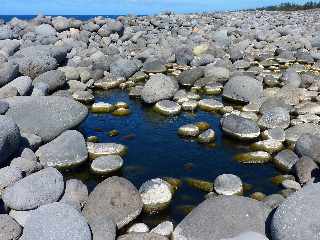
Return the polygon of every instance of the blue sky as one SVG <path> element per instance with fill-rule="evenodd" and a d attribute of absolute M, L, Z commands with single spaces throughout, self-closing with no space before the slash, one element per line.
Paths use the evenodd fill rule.
<path fill-rule="evenodd" d="M 152 14 L 167 10 L 172 10 L 179 13 L 198 12 L 217 10 L 229 10 L 253 8 L 260 6 L 267 6 L 283 2 L 287 2 L 289 0 L 0 0 L 0 15 L 28 15 L 40 13 L 51 15 L 108 15 L 113 14 L 118 15 L 130 13 L 137 14 Z M 307 2 L 302 0 L 295 0 L 290 2 L 300 3 Z"/>

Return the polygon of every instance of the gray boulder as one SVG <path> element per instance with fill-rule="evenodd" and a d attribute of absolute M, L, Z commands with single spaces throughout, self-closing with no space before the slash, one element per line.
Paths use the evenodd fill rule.
<path fill-rule="evenodd" d="M 216 197 L 205 200 L 188 215 L 182 221 L 175 229 L 173 235 L 173 240 L 180 240 L 184 239 L 193 240 L 207 240 L 227 238 L 233 237 L 247 231 L 251 231 L 263 234 L 265 233 L 266 209 L 262 203 L 252 199 L 238 196 L 225 196 L 221 197 Z"/>
<path fill-rule="evenodd" d="M 135 61 L 133 60 L 123 59 L 121 58 L 111 64 L 110 67 L 110 72 L 115 76 L 119 76 L 127 78 L 131 77 L 134 74 L 139 70 L 141 66 Z"/>
<path fill-rule="evenodd" d="M 56 17 L 55 16 L 52 20 L 52 24 L 55 29 L 60 32 L 63 31 L 68 30 L 71 26 L 71 24 L 70 20 L 64 17 L 60 16 Z"/>
<path fill-rule="evenodd" d="M 282 83 L 283 81 L 284 85 L 288 85 L 294 87 L 298 87 L 300 86 L 302 81 L 300 75 L 293 69 L 289 69 L 285 71 L 282 76 Z"/>
<path fill-rule="evenodd" d="M 76 179 L 69 179 L 66 183 L 65 191 L 60 201 L 61 202 L 65 203 L 70 204 L 73 206 L 79 206 L 80 208 L 84 206 L 86 203 L 88 199 L 88 189 L 86 185 L 81 181 Z"/>
<path fill-rule="evenodd" d="M 28 210 L 36 208 L 42 205 L 54 202 L 58 200 L 62 194 L 64 190 L 64 184 L 63 177 L 60 172 L 53 168 L 47 168 L 35 173 L 30 175 L 24 178 L 12 185 L 5 189 L 2 196 L 3 201 L 5 205 L 12 209 L 19 210 Z"/>
<path fill-rule="evenodd" d="M 224 239 L 220 239 L 223 240 L 268 240 L 268 238 L 266 236 L 259 233 L 253 232 L 245 232 L 243 233 L 242 233 L 232 238 Z"/>
<path fill-rule="evenodd" d="M 108 37 L 113 33 L 118 33 L 119 36 L 123 36 L 122 35 L 124 31 L 124 27 L 123 24 L 119 21 L 109 21 L 109 22 L 105 24 L 98 30 L 98 34 L 103 37 Z"/>
<path fill-rule="evenodd" d="M 271 234 L 273 240 L 290 240 L 294 239 L 305 240 L 317 240 L 319 235 L 319 229 L 317 226 L 317 220 L 320 215 L 320 206 L 318 200 L 320 196 L 320 184 L 319 183 L 315 184 L 311 184 L 306 186 L 301 190 L 291 195 L 279 206 L 274 215 L 272 219 L 271 226 Z"/>
<path fill-rule="evenodd" d="M 223 92 L 223 97 L 232 100 L 247 103 L 251 101 L 253 101 L 257 99 L 262 95 L 263 87 L 262 83 L 255 79 L 251 77 L 245 76 L 237 76 L 233 77 L 225 84 Z"/>
<path fill-rule="evenodd" d="M 21 139 L 21 137 L 19 129 L 17 125 L 13 122 L 11 118 L 4 116 L 1 115 L 0 118 L 0 165 L 2 165 L 6 163 L 10 156 L 14 154 L 18 151 Z"/>
<path fill-rule="evenodd" d="M 26 76 L 21 76 L 23 77 L 19 77 L 13 80 L 3 87 L 2 86 L 1 90 L 7 88 L 16 88 L 20 96 L 24 96 L 28 94 L 30 92 L 32 85 L 32 80 L 31 78 Z"/>
<path fill-rule="evenodd" d="M 165 75 L 161 74 L 158 74 L 151 76 L 149 80 L 146 83 L 143 89 L 142 90 L 141 96 L 143 100 L 147 103 L 154 103 L 161 100 L 168 99 L 172 98 L 179 87 L 177 82 L 171 78 Z"/>
<path fill-rule="evenodd" d="M 7 63 L 0 64 L 0 87 L 4 86 L 5 85 L 17 77 L 19 73 L 19 68 L 17 64 L 7 62 Z"/>
<path fill-rule="evenodd" d="M 22 231 L 22 227 L 13 219 L 8 215 L 6 214 L 0 214 L 0 239 L 3 240 L 17 240 L 20 238 Z"/>
<path fill-rule="evenodd" d="M 77 210 L 70 206 L 62 203 L 53 203 L 41 207 L 34 211 L 29 218 L 25 226 L 22 237 L 22 240 L 42 240 L 46 239 L 51 240 L 91 240 L 91 233 L 88 225 L 84 217 Z"/>
<path fill-rule="evenodd" d="M 1 25 L 0 28 L 0 40 L 12 39 L 13 37 L 13 32 L 10 26 L 8 25 Z"/>
<path fill-rule="evenodd" d="M 204 72 L 202 68 L 198 67 L 199 68 L 195 68 L 188 70 L 187 70 L 181 73 L 177 79 L 180 85 L 185 86 L 193 86 L 194 83 L 200 78 L 204 75 Z"/>
<path fill-rule="evenodd" d="M 290 171 L 292 168 L 299 160 L 298 156 L 291 150 L 289 149 L 285 149 L 280 152 L 274 157 L 273 161 L 277 167 L 284 171 Z"/>
<path fill-rule="evenodd" d="M 279 127 L 284 129 L 288 127 L 290 124 L 290 116 L 289 112 L 285 109 L 280 107 L 276 107 L 269 111 L 265 111 L 261 118 L 259 119 L 258 124 L 260 127 L 265 128 L 274 128 Z"/>
<path fill-rule="evenodd" d="M 140 195 L 138 191 L 133 184 L 127 180 L 123 178 L 117 177 L 110 177 L 105 180 L 96 186 L 89 196 L 88 202 L 84 208 L 83 212 L 87 219 L 90 224 L 95 218 L 106 217 L 110 217 L 116 224 L 119 229 L 126 225 L 137 217 L 141 213 L 143 205 Z"/>
<path fill-rule="evenodd" d="M 39 160 L 42 165 L 47 167 L 66 168 L 80 165 L 87 160 L 88 154 L 86 145 L 85 140 L 81 133 L 77 131 L 73 130 L 69 130 L 64 132 L 59 136 L 50 142 L 40 147 L 36 153 Z"/>
<path fill-rule="evenodd" d="M 2 192 L 6 187 L 7 187 L 13 184 L 19 180 L 23 178 L 22 173 L 19 169 L 15 168 L 16 167 L 6 166 L 8 167 L 1 168 L 0 171 L 0 197 Z"/>
<path fill-rule="evenodd" d="M 304 124 L 299 124 L 291 127 L 285 130 L 285 135 L 286 141 L 290 143 L 294 143 L 304 134 L 311 134 L 315 135 L 320 136 L 320 127 L 318 124 L 308 123 L 302 123 Z"/>
<path fill-rule="evenodd" d="M 257 123 L 252 120 L 248 119 L 232 114 L 230 114 L 222 119 L 221 122 L 223 132 L 233 137 L 240 139 L 252 139 L 257 138 L 260 134 L 260 130 L 257 124 Z"/>
<path fill-rule="evenodd" d="M 51 70 L 53 71 L 49 71 L 42 74 L 33 80 L 33 85 L 37 85 L 36 84 L 41 82 L 47 84 L 48 84 L 49 87 L 48 88 L 49 92 L 53 92 L 64 86 L 66 82 L 66 78 L 65 74 L 61 71 L 57 70 Z"/>
<path fill-rule="evenodd" d="M 56 36 L 57 34 L 57 32 L 51 25 L 47 24 L 42 24 L 38 26 L 35 29 L 35 33 L 39 35 L 46 36 Z"/>
<path fill-rule="evenodd" d="M 6 112 L 6 116 L 11 117 L 17 124 L 22 132 L 37 135 L 41 137 L 42 141 L 46 143 L 50 141 L 59 135 L 64 131 L 75 127 L 79 124 L 86 118 L 88 111 L 85 106 L 71 99 L 62 97 L 51 96 L 49 97 L 14 97 L 5 100 L 9 103 L 10 109 Z"/>
<path fill-rule="evenodd" d="M 2 114 L 6 113 L 7 109 L 8 111 L 9 105 L 8 103 L 4 101 L 0 101 L 0 114 Z"/>
<path fill-rule="evenodd" d="M 320 137 L 315 135 L 309 134 L 304 134 L 300 136 L 295 145 L 295 151 L 300 157 L 302 156 L 306 156 L 311 158 L 318 163 L 320 163 Z"/>
<path fill-rule="evenodd" d="M 90 222 L 90 226 L 92 233 L 92 240 L 115 240 L 116 236 L 116 225 L 112 219 L 107 217 L 99 217 L 92 219 L 92 221 Z"/>
<path fill-rule="evenodd" d="M 319 168 L 317 164 L 310 158 L 306 156 L 304 156 L 300 158 L 294 166 L 294 169 L 298 180 L 301 185 L 302 183 L 302 185 L 307 183 L 314 182 L 316 178 L 319 178 L 320 174 Z"/>

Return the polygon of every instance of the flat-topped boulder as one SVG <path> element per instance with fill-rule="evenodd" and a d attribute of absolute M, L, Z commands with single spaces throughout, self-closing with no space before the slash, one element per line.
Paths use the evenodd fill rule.
<path fill-rule="evenodd" d="M 5 115 L 12 118 L 13 120 L 19 127 L 21 132 L 32 134 L 40 136 L 43 142 L 48 142 L 50 141 L 59 135 L 64 131 L 75 127 L 81 123 L 87 116 L 88 110 L 85 106 L 69 98 L 53 96 L 41 97 L 26 96 L 24 97 L 16 97 L 5 99 L 9 104 L 9 109 Z"/>

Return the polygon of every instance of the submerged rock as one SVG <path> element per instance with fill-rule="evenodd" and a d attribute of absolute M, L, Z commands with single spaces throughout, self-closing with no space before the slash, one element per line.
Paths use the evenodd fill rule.
<path fill-rule="evenodd" d="M 241 194 L 243 191 L 243 187 L 241 179 L 239 177 L 232 174 L 222 174 L 215 179 L 214 184 L 214 191 L 221 195 L 232 195 Z"/>
<path fill-rule="evenodd" d="M 194 124 L 188 124 L 181 126 L 178 130 L 178 134 L 183 137 L 197 137 L 200 133 L 199 127 L 198 127 Z"/>
<path fill-rule="evenodd" d="M 120 169 L 123 165 L 123 159 L 118 155 L 110 155 L 108 156 L 104 156 L 96 158 L 91 164 L 91 169 L 94 173 L 101 174 L 108 174 L 116 171 Z"/>
<path fill-rule="evenodd" d="M 179 114 L 181 110 L 181 106 L 177 103 L 173 101 L 167 100 L 163 100 L 158 102 L 155 104 L 155 110 L 164 115 L 171 116 Z"/>
<path fill-rule="evenodd" d="M 94 159 L 98 157 L 112 155 L 118 155 L 122 156 L 126 153 L 127 149 L 124 145 L 115 143 L 99 143 L 87 142 L 87 146 L 90 159 Z"/>

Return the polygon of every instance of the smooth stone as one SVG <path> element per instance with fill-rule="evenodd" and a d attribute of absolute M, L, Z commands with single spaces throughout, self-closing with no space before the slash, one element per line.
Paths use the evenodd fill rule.
<path fill-rule="evenodd" d="M 141 66 L 140 65 L 136 60 L 132 60 L 128 59 L 118 58 L 119 59 L 111 63 L 110 68 L 110 73 L 115 76 L 119 76 L 124 77 L 127 79 L 137 72 L 138 72 Z"/>
<path fill-rule="evenodd" d="M 7 187 L 13 184 L 23 178 L 22 172 L 18 169 L 14 167 L 8 166 L 7 167 L 1 168 L 0 171 L 0 197 L 3 190 Z"/>
<path fill-rule="evenodd" d="M 24 97 L 14 97 L 5 100 L 9 103 L 9 109 L 6 113 L 6 116 L 11 117 L 18 126 L 22 132 L 40 136 L 44 143 L 51 141 L 67 129 L 73 128 L 80 124 L 87 116 L 88 112 L 87 108 L 83 105 L 71 99 L 62 97 Z"/>
<path fill-rule="evenodd" d="M 283 148 L 283 146 L 282 142 L 271 139 L 267 140 L 264 140 L 256 142 L 251 145 L 251 148 L 255 150 L 259 150 L 269 152 L 267 153 L 272 154 L 279 151 Z"/>
<path fill-rule="evenodd" d="M 172 195 L 171 188 L 170 184 L 163 180 L 159 178 L 155 178 L 157 179 L 153 179 L 149 180 L 142 184 L 139 190 L 143 204 L 143 208 L 145 212 L 150 213 L 155 213 L 160 211 L 168 207 L 172 198 Z"/>
<path fill-rule="evenodd" d="M 222 174 L 217 177 L 214 182 L 214 188 L 215 192 L 221 195 L 228 195 L 226 196 L 240 194 L 243 192 L 243 185 L 241 180 L 238 176 L 231 174 Z"/>
<path fill-rule="evenodd" d="M 271 222 L 271 235 L 273 240 L 287 240 L 291 239 L 308 240 L 316 240 L 319 235 L 319 231 L 315 224 L 315 220 L 318 218 L 320 206 L 319 205 L 318 197 L 320 193 L 320 184 L 319 183 L 315 184 L 311 184 L 306 186 L 299 191 L 289 196 L 278 208 L 275 212 Z"/>
<path fill-rule="evenodd" d="M 204 90 L 207 95 L 219 95 L 221 92 L 223 87 L 224 86 L 218 83 L 209 83 L 211 84 L 207 84 L 204 88 Z"/>
<path fill-rule="evenodd" d="M 142 90 L 141 96 L 143 100 L 147 103 L 153 103 L 157 102 L 161 100 L 168 99 L 172 98 L 175 93 L 178 89 L 178 84 L 176 81 L 169 77 L 165 75 L 161 74 L 155 74 L 150 77 L 150 78 L 146 83 L 143 89 Z"/>
<path fill-rule="evenodd" d="M 201 78 L 204 74 L 203 69 L 199 67 L 197 68 L 195 68 L 187 70 L 183 72 L 178 76 L 177 81 L 178 81 L 180 85 L 188 87 L 193 86 L 196 81 Z"/>
<path fill-rule="evenodd" d="M 117 240 L 167 240 L 169 239 L 165 237 L 154 233 L 130 233 L 123 235 L 117 238 Z"/>
<path fill-rule="evenodd" d="M 219 197 L 209 198 L 203 202 L 197 207 L 178 224 L 174 231 L 172 239 L 174 240 L 189 239 L 196 239 L 207 240 L 229 238 L 246 231 L 254 231 L 263 234 L 265 233 L 266 209 L 264 205 L 260 202 L 249 198 L 237 196 L 221 196 Z"/>
<path fill-rule="evenodd" d="M 135 86 L 130 90 L 129 95 L 130 97 L 135 98 L 140 98 L 142 93 L 143 86 L 137 85 L 139 86 Z"/>
<path fill-rule="evenodd" d="M 20 143 L 21 141 L 21 137 L 20 133 L 19 128 L 16 124 L 10 117 L 0 115 L 0 166 L 7 163 L 8 159 L 15 153 L 16 153 L 19 148 Z"/>
<path fill-rule="evenodd" d="M 271 97 L 264 100 L 259 109 L 259 111 L 261 114 L 265 114 L 273 111 L 273 109 L 277 108 L 281 108 L 287 111 L 287 112 L 291 112 L 292 110 L 292 106 L 288 104 L 281 99 L 273 97 Z"/>
<path fill-rule="evenodd" d="M 112 115 L 121 117 L 122 116 L 127 116 L 131 113 L 130 109 L 121 107 L 116 109 L 112 112 Z"/>
<path fill-rule="evenodd" d="M 167 100 L 163 100 L 158 102 L 155 104 L 155 110 L 164 115 L 169 116 L 173 116 L 179 114 L 181 110 L 181 106 L 177 103 L 173 101 Z"/>
<path fill-rule="evenodd" d="M 118 155 L 108 155 L 110 156 L 105 156 L 99 157 L 92 161 L 91 165 L 91 169 L 94 173 L 101 174 L 108 174 L 116 171 L 120 169 L 123 165 L 123 159 Z"/>
<path fill-rule="evenodd" d="M 274 128 L 279 127 L 285 129 L 290 125 L 290 116 L 288 111 L 282 108 L 276 107 L 269 111 L 264 113 L 258 122 L 258 125 L 263 128 Z"/>
<path fill-rule="evenodd" d="M 32 85 L 32 79 L 29 77 L 25 76 L 21 76 L 13 80 L 1 88 L 1 91 L 6 88 L 11 88 L 9 87 L 16 88 L 20 96 L 24 96 L 28 94 L 30 92 Z"/>
<path fill-rule="evenodd" d="M 191 111 L 191 112 L 195 111 L 198 106 L 198 101 L 194 100 L 188 100 L 184 102 L 183 102 L 181 106 L 182 108 L 182 110 L 187 111 Z"/>
<path fill-rule="evenodd" d="M 187 125 L 182 125 L 184 126 L 179 127 L 178 132 L 179 135 L 185 137 L 197 137 L 200 133 L 199 127 L 194 124 L 185 124 Z"/>
<path fill-rule="evenodd" d="M 9 215 L 11 217 L 17 222 L 20 226 L 25 227 L 26 224 L 29 218 L 34 210 L 21 211 L 13 210 L 14 209 L 10 210 Z"/>
<path fill-rule="evenodd" d="M 247 76 L 237 76 L 233 77 L 225 84 L 223 92 L 223 97 L 236 101 L 247 103 L 255 100 L 261 96 L 263 91 L 263 87 L 262 83 L 255 79 Z"/>
<path fill-rule="evenodd" d="M 150 229 L 149 228 L 146 224 L 142 223 L 135 223 L 137 224 L 133 224 L 127 231 L 127 233 L 145 233 L 149 232 Z"/>
<path fill-rule="evenodd" d="M 173 223 L 169 221 L 164 221 L 166 222 L 163 222 L 158 225 L 149 232 L 154 233 L 164 236 L 169 237 L 170 237 L 174 230 L 174 228 Z"/>
<path fill-rule="evenodd" d="M 83 103 L 89 103 L 93 102 L 95 98 L 94 95 L 87 91 L 85 91 L 79 90 L 81 91 L 77 91 L 72 94 L 72 97 L 76 100 Z"/>
<path fill-rule="evenodd" d="M 88 189 L 86 185 L 81 181 L 76 179 L 70 179 L 66 181 L 66 183 L 65 190 L 63 195 L 61 198 L 60 202 L 66 203 L 67 204 L 71 204 L 72 206 L 76 205 L 80 207 L 80 209 L 87 203 L 88 199 Z"/>
<path fill-rule="evenodd" d="M 298 139 L 295 145 L 295 149 L 294 150 L 297 155 L 301 157 L 304 156 L 311 157 L 309 158 L 314 159 L 315 162 L 320 163 L 320 137 L 315 135 L 309 134 L 302 134 Z"/>
<path fill-rule="evenodd" d="M 112 219 L 108 217 L 97 217 L 99 218 L 95 218 L 90 222 L 90 226 L 92 234 L 92 240 L 115 240 L 116 238 L 116 225 Z"/>
<path fill-rule="evenodd" d="M 239 154 L 235 156 L 235 160 L 236 160 L 241 163 L 248 164 L 263 164 L 269 162 L 271 158 L 271 156 L 268 152 L 262 151 L 254 151 L 256 152 L 251 152 Z"/>
<path fill-rule="evenodd" d="M 47 84 L 48 84 L 48 91 L 51 93 L 63 87 L 66 83 L 66 78 L 65 73 L 59 70 L 53 70 L 44 73 L 38 76 L 38 77 L 33 80 L 33 85 L 37 85 L 36 84 L 41 82 Z"/>
<path fill-rule="evenodd" d="M 286 149 L 284 150 L 283 150 L 276 155 L 273 160 L 275 165 L 279 168 L 284 171 L 290 171 L 294 165 L 298 162 L 299 158 L 298 157 L 292 150 Z"/>
<path fill-rule="evenodd" d="M 320 136 L 320 126 L 316 124 L 306 123 L 302 124 L 300 124 L 289 128 L 285 130 L 286 141 L 290 143 L 294 143 L 299 139 L 301 135 L 306 134 L 311 134 L 315 135 Z"/>
<path fill-rule="evenodd" d="M 87 160 L 88 153 L 85 140 L 81 133 L 75 130 L 67 130 L 59 136 L 50 142 L 40 147 L 36 153 L 36 155 L 42 165 L 47 167 L 66 168 L 77 166 L 81 164 Z"/>
<path fill-rule="evenodd" d="M 97 102 L 99 103 L 94 103 L 91 107 L 91 112 L 96 113 L 108 113 L 113 111 L 114 110 L 114 106 L 112 104 L 103 102 Z"/>
<path fill-rule="evenodd" d="M 20 180 L 14 184 L 6 188 L 2 195 L 2 198 L 5 205 L 12 209 L 19 210 L 28 210 L 33 209 L 46 204 L 54 202 L 58 200 L 62 194 L 64 190 L 64 184 L 63 177 L 60 172 L 53 168 L 47 168 L 35 173 L 34 173 Z"/>
<path fill-rule="evenodd" d="M 285 131 L 281 128 L 275 127 L 277 128 L 269 129 L 268 129 L 262 132 L 262 138 L 268 140 L 272 140 L 282 142 L 286 141 L 285 140 Z"/>
<path fill-rule="evenodd" d="M 260 233 L 253 232 L 251 231 L 247 231 L 249 232 L 245 232 L 238 235 L 232 238 L 222 239 L 220 240 L 269 240 L 266 236 Z"/>
<path fill-rule="evenodd" d="M 204 143 L 209 143 L 214 141 L 215 139 L 215 133 L 213 129 L 209 129 L 205 131 L 199 135 L 197 139 L 199 141 L 197 142 Z"/>
<path fill-rule="evenodd" d="M 212 99 L 203 99 L 198 102 L 198 104 L 199 108 L 204 111 L 217 111 L 222 109 L 223 108 L 223 104 L 220 102 L 216 100 Z"/>
<path fill-rule="evenodd" d="M 137 217 L 141 213 L 143 205 L 140 195 L 139 191 L 127 180 L 123 178 L 117 177 L 110 177 L 105 180 L 97 185 L 94 190 L 90 193 L 88 202 L 85 206 L 83 212 L 89 223 L 100 217 L 110 217 L 116 224 L 119 229 L 123 227 L 129 223 Z"/>
<path fill-rule="evenodd" d="M 308 157 L 304 156 L 298 160 L 294 166 L 294 169 L 298 180 L 301 185 L 311 182 L 313 182 L 315 179 L 320 177 L 319 167 L 318 166 L 314 161 L 314 160 Z"/>
<path fill-rule="evenodd" d="M 36 161 L 28 159 L 26 159 L 22 157 L 18 157 L 18 158 L 13 159 L 10 164 L 10 166 L 19 169 L 24 175 L 28 176 L 31 174 L 40 170 L 43 168 L 42 164 Z"/>
<path fill-rule="evenodd" d="M 209 181 L 202 180 L 193 178 L 186 178 L 184 180 L 189 187 L 205 192 L 209 192 L 209 193 L 213 191 L 213 183 Z"/>
<path fill-rule="evenodd" d="M 223 117 L 221 122 L 222 128 L 223 131 L 227 134 L 233 137 L 240 139 L 252 139 L 257 138 L 260 134 L 260 130 L 257 124 L 257 123 L 252 120 L 248 119 L 232 114 L 229 115 L 224 117 Z"/>
<path fill-rule="evenodd" d="M 155 60 L 153 61 L 148 61 L 144 63 L 143 68 L 142 70 L 147 73 L 164 73 L 168 70 L 167 69 L 163 63 L 159 60 Z"/>
<path fill-rule="evenodd" d="M 48 239 L 63 240 L 67 239 L 72 240 L 91 240 L 91 234 L 90 229 L 87 223 L 85 218 L 75 209 L 71 206 L 61 203 L 52 203 L 40 207 L 32 213 L 27 222 L 24 229 L 22 237 L 23 240 L 39 240 Z"/>
<path fill-rule="evenodd" d="M 127 147 L 121 144 L 113 143 L 96 143 L 88 142 L 87 145 L 89 156 L 92 159 L 94 159 L 98 157 L 112 155 L 117 155 L 124 156 L 127 150 Z"/>
<path fill-rule="evenodd" d="M 20 225 L 13 219 L 8 215 L 6 214 L 0 214 L 0 230 L 1 228 L 0 235 L 0 239 L 3 240 L 18 240 L 20 237 L 22 233 L 22 229 Z"/>

